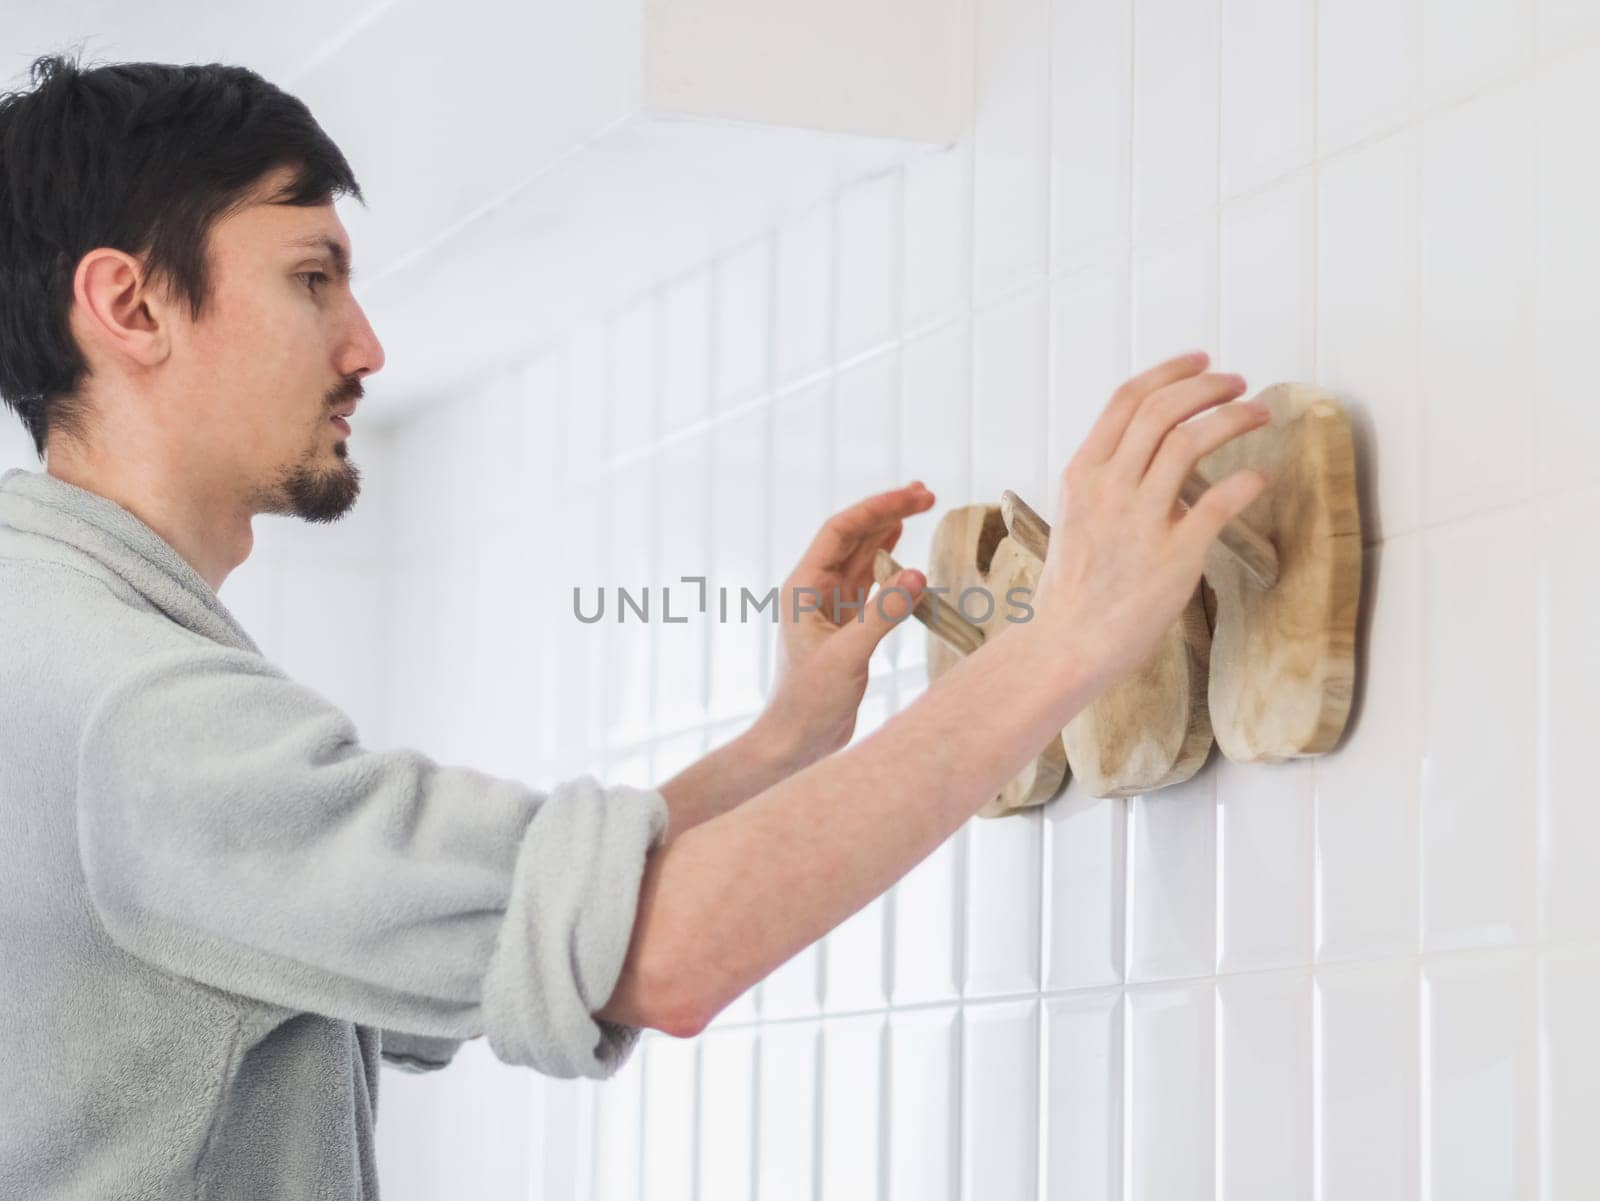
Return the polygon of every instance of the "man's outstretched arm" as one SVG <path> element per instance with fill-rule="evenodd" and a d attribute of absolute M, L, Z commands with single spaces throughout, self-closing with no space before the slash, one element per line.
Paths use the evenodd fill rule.
<path fill-rule="evenodd" d="M 1206 359 L 1199 355 L 1169 360 L 1121 387 L 1062 476 L 1051 547 L 1033 598 L 1034 618 L 952 667 L 916 701 L 864 740 L 773 785 L 747 803 L 691 829 L 647 859 L 629 950 L 615 990 L 596 1017 L 692 1037 L 730 1001 L 888 889 L 951 834 L 1108 684 L 1138 664 L 1193 594 L 1210 541 L 1262 490 L 1260 475 L 1242 471 L 1219 482 L 1186 514 L 1177 503 L 1179 487 L 1201 457 L 1266 419 L 1256 404 L 1229 405 L 1191 423 L 1188 419 L 1240 396 L 1245 382 L 1237 376 L 1202 374 Z"/>

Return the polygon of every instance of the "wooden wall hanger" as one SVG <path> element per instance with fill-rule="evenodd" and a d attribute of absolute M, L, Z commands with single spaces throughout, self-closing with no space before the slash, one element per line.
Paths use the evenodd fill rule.
<path fill-rule="evenodd" d="M 930 562 L 926 572 L 928 584 L 912 611 L 928 630 L 927 660 L 930 683 L 962 658 L 1015 625 L 1019 610 L 1006 604 L 1009 589 L 1025 588 L 1030 596 L 1036 584 L 1040 564 L 1007 535 L 998 505 L 970 505 L 951 510 L 942 517 L 933 538 Z M 992 818 L 1020 812 L 1048 801 L 1062 789 L 1067 776 L 1067 758 L 1060 736 L 1055 736 L 1036 758 L 978 810 L 978 816 Z M 901 569 L 888 551 L 878 550 L 873 571 L 880 586 Z M 966 608 L 976 619 L 969 621 L 959 607 L 964 589 L 986 590 L 993 603 L 986 606 L 976 594 Z M 933 587 L 949 589 L 942 595 L 932 592 Z"/>
<path fill-rule="evenodd" d="M 1125 795 L 1148 790 L 1171 748 L 1168 784 L 1188 777 L 1204 760 L 1211 731 L 1226 756 L 1240 762 L 1269 762 L 1325 753 L 1336 745 L 1348 719 L 1355 674 L 1355 628 L 1361 581 L 1361 539 L 1353 446 L 1346 414 L 1336 398 L 1313 385 L 1281 382 L 1255 398 L 1269 409 L 1270 422 L 1206 456 L 1180 493 L 1183 504 L 1192 505 L 1211 482 L 1247 466 L 1268 472 L 1270 485 L 1219 537 L 1208 554 L 1204 577 L 1216 601 L 1214 623 L 1207 638 L 1198 595 L 1148 662 L 1086 709 L 1064 732 L 1069 762 L 1095 795 Z M 1050 529 L 1021 499 L 1008 492 L 1002 499 L 1002 513 L 1012 537 L 1042 561 Z M 1196 687 L 1196 669 L 1208 682 L 1203 697 Z"/>

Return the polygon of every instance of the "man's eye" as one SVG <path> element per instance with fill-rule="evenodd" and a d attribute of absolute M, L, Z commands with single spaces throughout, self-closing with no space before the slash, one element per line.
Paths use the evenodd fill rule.
<path fill-rule="evenodd" d="M 328 278 L 324 272 L 304 272 L 297 274 L 297 278 L 304 280 L 313 280 L 326 283 Z M 307 284 L 308 289 L 315 290 L 314 285 Z"/>

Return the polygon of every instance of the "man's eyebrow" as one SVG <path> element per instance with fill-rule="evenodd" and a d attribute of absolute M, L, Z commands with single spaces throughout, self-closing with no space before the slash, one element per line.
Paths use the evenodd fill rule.
<path fill-rule="evenodd" d="M 341 278 L 347 279 L 353 274 L 348 254 L 344 246 L 332 237 L 321 235 L 314 235 L 288 241 L 285 245 L 290 248 L 304 248 L 321 250 L 331 259 L 336 273 Z"/>

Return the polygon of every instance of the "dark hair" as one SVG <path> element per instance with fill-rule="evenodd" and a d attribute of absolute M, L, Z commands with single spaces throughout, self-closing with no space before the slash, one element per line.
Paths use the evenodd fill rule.
<path fill-rule="evenodd" d="M 338 194 L 363 199 L 348 162 L 301 102 L 246 68 L 227 65 L 112 64 L 85 69 L 61 55 L 44 55 L 30 65 L 31 90 L 0 93 L 0 398 L 21 417 L 43 462 L 47 436 L 54 430 L 84 441 L 89 413 L 79 388 L 89 369 L 68 325 L 74 275 L 84 254 L 105 246 L 142 258 L 148 281 L 188 307 L 195 321 L 204 316 L 210 295 L 205 246 L 212 225 L 248 201 L 268 172 L 286 166 L 298 171 L 275 202 L 307 206 L 330 203 Z"/>

